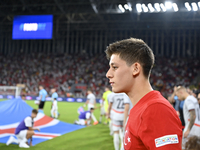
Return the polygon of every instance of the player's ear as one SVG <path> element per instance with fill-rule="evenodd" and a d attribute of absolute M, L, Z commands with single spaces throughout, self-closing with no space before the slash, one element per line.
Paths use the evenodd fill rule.
<path fill-rule="evenodd" d="M 132 72 L 133 76 L 135 76 L 139 75 L 139 74 L 141 71 L 141 65 L 137 62 L 133 64 L 132 67 Z"/>

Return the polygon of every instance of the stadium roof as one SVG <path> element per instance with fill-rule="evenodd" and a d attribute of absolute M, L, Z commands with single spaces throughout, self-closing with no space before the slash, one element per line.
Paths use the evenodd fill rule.
<path fill-rule="evenodd" d="M 14 15 L 24 15 L 47 14 L 54 14 L 54 23 L 59 24 L 59 28 L 62 28 L 63 30 L 67 30 L 67 25 L 70 24 L 70 29 L 79 30 L 86 30 L 109 29 L 115 29 L 119 30 L 124 29 L 161 29 L 165 28 L 180 29 L 180 28 L 187 29 L 199 29 L 200 21 L 200 6 L 198 6 L 198 1 L 192 0 L 194 1 L 178 0 L 172 0 L 171 3 L 176 3 L 178 10 L 175 12 L 174 7 L 166 11 L 162 10 L 161 2 L 164 6 L 166 1 L 162 0 L 97 0 L 0 0 L 0 26 L 3 31 L 7 27 L 4 25 L 12 25 L 12 22 Z M 143 12 L 138 12 L 135 4 L 141 4 L 141 11 Z M 196 2 L 197 10 L 193 12 L 193 7 L 192 2 Z M 186 2 L 189 2 L 189 5 L 191 8 L 190 12 L 185 5 Z M 155 3 L 159 3 L 160 11 L 156 10 Z M 148 4 L 151 4 L 155 11 L 151 12 Z M 149 10 L 145 13 L 145 6 Z"/>

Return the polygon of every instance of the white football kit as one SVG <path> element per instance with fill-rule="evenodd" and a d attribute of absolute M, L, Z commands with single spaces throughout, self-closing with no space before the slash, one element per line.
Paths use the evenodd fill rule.
<path fill-rule="evenodd" d="M 106 113 L 104 107 L 104 105 L 105 101 L 101 100 L 100 103 L 101 108 L 100 109 L 100 113 L 101 115 L 105 115 Z"/>
<path fill-rule="evenodd" d="M 95 95 L 92 93 L 90 93 L 89 95 L 88 93 L 87 100 L 89 100 L 88 107 L 89 112 L 91 108 L 94 108 L 94 106 L 96 99 Z"/>
<path fill-rule="evenodd" d="M 184 118 L 185 122 L 185 126 L 184 133 L 187 130 L 190 122 L 190 112 L 188 111 L 192 110 L 195 110 L 196 118 L 193 126 L 189 134 L 189 135 L 193 135 L 200 136 L 200 114 L 199 105 L 197 100 L 194 96 L 190 95 L 191 96 L 188 96 L 185 100 L 183 108 Z"/>
<path fill-rule="evenodd" d="M 27 128 L 26 130 L 23 130 L 19 132 L 20 133 L 15 136 L 17 137 L 19 141 L 22 140 L 26 139 L 27 132 Z M 26 127 L 33 127 L 32 118 L 29 116 L 25 118 L 24 121 Z"/>
<path fill-rule="evenodd" d="M 53 103 L 51 111 L 51 116 L 57 118 L 58 116 L 58 111 L 57 100 L 53 100 L 52 105 Z"/>
<path fill-rule="evenodd" d="M 87 100 L 89 100 L 88 107 L 89 112 L 91 108 L 94 108 L 94 104 L 96 103 L 96 98 L 94 94 L 92 93 L 90 93 L 89 95 L 88 93 Z M 91 115 L 93 121 L 96 122 L 97 122 L 97 120 L 93 113 Z"/>
<path fill-rule="evenodd" d="M 188 138 L 184 138 L 183 136 L 182 143 L 182 148 L 185 149 L 185 144 L 191 136 L 200 136 L 200 114 L 199 105 L 197 100 L 194 96 L 190 95 L 191 96 L 188 96 L 185 100 L 183 108 L 183 114 L 185 123 L 185 127 L 183 133 L 184 134 L 187 130 L 190 123 L 190 112 L 188 111 L 193 110 L 195 110 L 196 118 L 194 124 L 191 129 L 188 136 L 186 137 Z"/>
<path fill-rule="evenodd" d="M 117 131 L 123 127 L 124 111 L 124 101 L 127 97 L 128 96 L 124 93 L 112 93 L 108 95 L 108 102 L 111 103 L 112 103 L 111 114 L 110 112 L 110 117 L 112 121 L 113 131 Z"/>

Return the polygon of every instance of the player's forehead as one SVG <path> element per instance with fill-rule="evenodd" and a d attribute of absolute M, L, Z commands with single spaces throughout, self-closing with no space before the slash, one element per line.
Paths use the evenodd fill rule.
<path fill-rule="evenodd" d="M 109 62 L 109 65 L 116 65 L 125 64 L 126 62 L 120 58 L 119 54 L 112 54 Z"/>

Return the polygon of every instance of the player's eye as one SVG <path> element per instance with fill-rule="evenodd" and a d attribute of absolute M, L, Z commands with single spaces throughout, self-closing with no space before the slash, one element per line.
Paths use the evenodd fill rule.
<path fill-rule="evenodd" d="M 111 67 L 115 70 L 119 67 L 114 66 Z"/>

